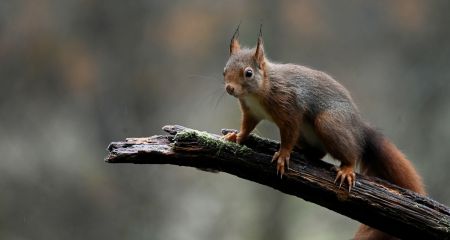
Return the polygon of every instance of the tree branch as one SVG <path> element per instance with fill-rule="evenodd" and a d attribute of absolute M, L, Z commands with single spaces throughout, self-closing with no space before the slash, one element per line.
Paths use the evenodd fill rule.
<path fill-rule="evenodd" d="M 171 135 L 157 135 L 147 138 L 130 138 L 123 142 L 113 142 L 108 146 L 109 154 L 105 161 L 111 163 L 162 164 L 169 164 L 193 167 L 209 171 L 221 171 L 274 188 L 284 193 L 296 196 L 324 207 L 401 238 L 410 239 L 450 239 L 450 209 L 443 205 L 431 199 L 401 188 L 379 179 L 358 175 L 356 185 L 349 194 L 346 186 L 340 188 L 333 183 L 337 172 L 332 165 L 318 160 L 306 160 L 299 150 L 295 150 L 291 156 L 290 168 L 281 179 L 276 174 L 275 165 L 271 163 L 272 154 L 278 149 L 279 143 L 252 134 L 243 146 L 221 140 L 220 136 L 198 131 L 175 125 L 162 128 Z M 222 130 L 226 133 L 235 130 Z"/>

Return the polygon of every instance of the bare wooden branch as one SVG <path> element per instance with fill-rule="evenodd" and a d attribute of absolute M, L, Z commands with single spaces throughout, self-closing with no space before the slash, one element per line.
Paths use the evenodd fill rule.
<path fill-rule="evenodd" d="M 408 239 L 450 239 L 450 209 L 443 205 L 429 198 L 401 188 L 379 179 L 358 175 L 356 185 L 349 194 L 345 185 L 341 188 L 334 184 L 336 173 L 333 165 L 317 160 L 306 159 L 298 149 L 292 155 L 290 168 L 281 179 L 276 174 L 275 165 L 271 163 L 272 154 L 279 148 L 277 142 L 252 135 L 243 146 L 224 141 L 217 135 L 197 131 L 180 126 L 173 125 L 162 128 L 171 135 L 158 135 L 147 138 L 130 138 L 123 142 L 113 142 L 108 146 L 109 154 L 105 161 L 109 163 L 166 164 L 194 167 L 204 170 L 226 172 L 230 174 L 274 188 L 284 193 L 296 196 L 324 207 L 401 238 Z M 223 130 L 224 133 L 235 130 Z"/>

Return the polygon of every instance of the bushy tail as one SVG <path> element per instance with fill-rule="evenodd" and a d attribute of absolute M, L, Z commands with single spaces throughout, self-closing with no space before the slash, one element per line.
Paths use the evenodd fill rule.
<path fill-rule="evenodd" d="M 413 166 L 406 158 L 400 150 L 380 133 L 367 125 L 364 132 L 366 144 L 363 154 L 361 164 L 361 170 L 362 174 L 370 176 L 375 176 L 386 180 L 394 184 L 421 194 L 425 194 L 425 190 L 421 178 L 418 174 Z"/>
<path fill-rule="evenodd" d="M 400 150 L 380 133 L 374 129 L 366 125 L 364 132 L 366 141 L 361 163 L 361 173 L 365 175 L 378 177 L 386 180 L 394 184 L 421 194 L 426 194 L 422 181 L 420 177 L 411 163 L 406 158 Z M 361 225 L 356 234 L 354 239 L 397 239 L 385 233 L 364 225 Z"/>

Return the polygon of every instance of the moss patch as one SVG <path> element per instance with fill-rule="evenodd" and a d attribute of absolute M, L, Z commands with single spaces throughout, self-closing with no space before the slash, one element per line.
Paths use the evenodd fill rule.
<path fill-rule="evenodd" d="M 240 155 L 246 155 L 252 153 L 252 150 L 246 146 L 237 144 L 233 142 L 228 141 L 222 138 L 218 139 L 209 134 L 210 133 L 194 130 L 185 130 L 176 134 L 174 139 L 176 144 L 177 141 L 184 142 L 189 142 L 196 141 L 199 145 L 204 146 L 210 149 L 216 149 L 218 155 L 222 151 L 229 151 L 235 154 Z"/>

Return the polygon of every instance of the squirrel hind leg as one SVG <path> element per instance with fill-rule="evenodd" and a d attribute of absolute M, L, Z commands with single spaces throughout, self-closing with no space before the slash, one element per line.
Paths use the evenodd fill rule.
<path fill-rule="evenodd" d="M 322 112 L 316 118 L 314 124 L 315 131 L 324 145 L 327 152 L 334 158 L 341 162 L 341 164 L 337 172 L 337 176 L 334 182 L 342 186 L 345 182 L 348 186 L 349 192 L 355 184 L 356 180 L 354 171 L 356 163 L 361 158 L 362 149 L 357 135 L 353 134 L 354 133 L 345 126 L 348 125 L 344 119 L 336 119 L 336 116 L 328 112 Z"/>

